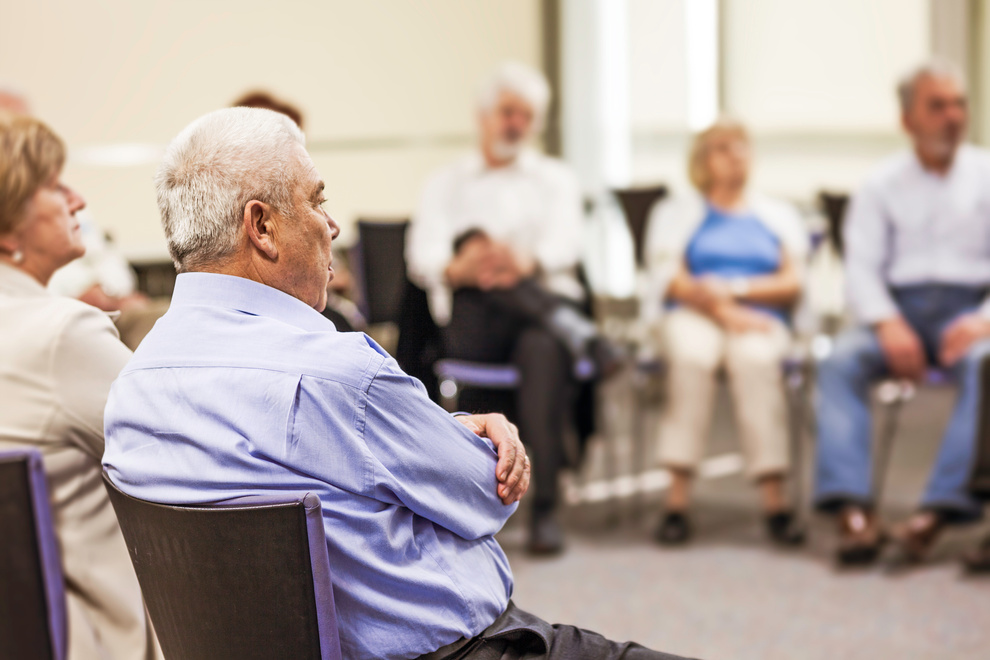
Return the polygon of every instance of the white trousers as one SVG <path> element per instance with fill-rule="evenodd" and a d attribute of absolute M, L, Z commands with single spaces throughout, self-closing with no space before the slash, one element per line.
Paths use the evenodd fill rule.
<path fill-rule="evenodd" d="M 659 460 L 667 467 L 694 470 L 702 458 L 710 430 L 719 373 L 722 369 L 727 376 L 749 476 L 755 479 L 785 472 L 789 465 L 787 410 L 781 364 L 790 346 L 790 334 L 783 324 L 775 321 L 769 332 L 729 333 L 709 318 L 693 310 L 682 307 L 670 311 L 662 321 L 661 336 L 662 348 L 669 365 L 667 402 L 661 418 Z"/>

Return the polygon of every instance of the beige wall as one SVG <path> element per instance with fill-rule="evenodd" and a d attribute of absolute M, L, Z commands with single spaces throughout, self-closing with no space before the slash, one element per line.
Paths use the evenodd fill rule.
<path fill-rule="evenodd" d="M 266 88 L 298 105 L 306 113 L 306 129 L 315 161 L 327 179 L 331 210 L 345 228 L 344 243 L 350 243 L 349 226 L 358 214 L 408 214 L 414 207 L 422 180 L 432 168 L 470 147 L 473 140 L 473 98 L 478 79 L 506 57 L 539 66 L 541 29 L 539 0 L 342 0 L 261 2 L 257 0 L 88 1 L 38 0 L 5 3 L 0 24 L 0 81 L 18 87 L 30 98 L 36 112 L 64 137 L 76 159 L 67 166 L 66 178 L 83 192 L 97 221 L 114 235 L 125 253 L 137 257 L 165 255 L 152 184 L 154 157 L 126 168 L 95 165 L 92 157 L 106 153 L 89 147 L 134 142 L 160 148 L 195 116 L 226 105 L 249 88 Z"/>
<path fill-rule="evenodd" d="M 904 70 L 930 55 L 931 5 L 929 0 L 722 0 L 722 108 L 742 119 L 752 129 L 757 153 L 753 184 L 767 192 L 810 204 L 819 189 L 854 190 L 879 160 L 906 144 L 899 128 L 894 86 Z M 666 181 L 679 190 L 687 187 L 684 162 L 687 132 L 683 125 L 678 129 L 675 110 L 686 107 L 685 88 L 678 75 L 668 75 L 661 95 L 634 94 L 633 179 L 638 182 Z M 649 37 L 670 32 L 659 23 L 682 21 L 676 7 L 691 0 L 631 0 L 632 51 L 648 53 L 651 60 L 633 60 L 633 80 L 658 86 L 656 62 L 664 59 L 663 69 L 684 65 L 676 37 L 669 35 L 663 46 Z"/>

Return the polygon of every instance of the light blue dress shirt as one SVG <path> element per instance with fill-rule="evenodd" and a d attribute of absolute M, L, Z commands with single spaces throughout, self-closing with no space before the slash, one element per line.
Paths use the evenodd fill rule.
<path fill-rule="evenodd" d="M 977 287 L 990 287 L 990 151 L 964 144 L 958 150 L 951 168 L 944 177 L 924 169 L 912 151 L 903 152 L 888 159 L 854 196 L 844 224 L 846 285 L 849 304 L 857 319 L 865 325 L 898 316 L 899 311 L 889 288 L 926 284 L 944 284 Z M 990 317 L 990 304 L 984 303 L 980 313 Z"/>
<path fill-rule="evenodd" d="M 113 481 L 125 492 L 147 500 L 171 503 L 203 503 L 260 492 L 311 491 L 321 498 L 331 565 L 342 649 L 346 658 L 411 658 L 481 632 L 504 611 L 512 591 L 511 569 L 494 536 L 517 507 L 503 505 L 496 495 L 496 451 L 489 440 L 477 437 L 430 400 L 420 382 L 402 372 L 394 360 L 363 333 L 339 333 L 322 315 L 286 293 L 240 277 L 189 272 L 178 276 L 170 310 L 159 320 L 112 387 L 105 414 L 106 448 L 103 461 Z"/>

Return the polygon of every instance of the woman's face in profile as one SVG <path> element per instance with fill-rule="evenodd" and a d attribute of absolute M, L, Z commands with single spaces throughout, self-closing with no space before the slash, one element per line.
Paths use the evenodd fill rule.
<path fill-rule="evenodd" d="M 15 230 L 18 235 L 22 251 L 46 271 L 53 271 L 86 253 L 79 222 L 75 217 L 76 212 L 85 207 L 85 202 L 79 194 L 61 182 L 57 173 L 43 184 L 28 201 L 24 208 L 24 218 Z"/>
<path fill-rule="evenodd" d="M 727 134 L 713 136 L 706 147 L 706 164 L 710 179 L 710 184 L 715 186 L 738 185 L 745 183 L 748 177 L 750 166 L 750 148 L 748 142 L 739 136 Z"/>

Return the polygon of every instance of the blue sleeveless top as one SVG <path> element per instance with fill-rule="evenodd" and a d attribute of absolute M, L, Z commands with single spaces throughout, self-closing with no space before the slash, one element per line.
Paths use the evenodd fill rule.
<path fill-rule="evenodd" d="M 706 217 L 689 242 L 685 255 L 685 262 L 690 273 L 696 277 L 711 275 L 724 279 L 743 278 L 772 274 L 781 267 L 781 241 L 751 211 L 738 214 L 725 212 L 708 205 Z M 787 315 L 785 310 L 761 305 L 747 305 L 772 315 L 786 323 Z"/>

